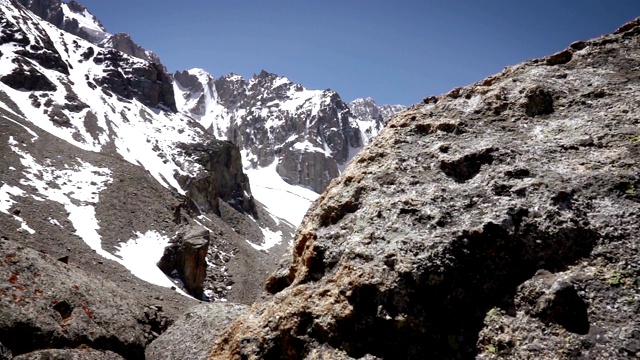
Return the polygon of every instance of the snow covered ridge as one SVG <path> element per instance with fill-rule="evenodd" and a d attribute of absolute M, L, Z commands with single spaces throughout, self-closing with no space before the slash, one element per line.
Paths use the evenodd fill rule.
<path fill-rule="evenodd" d="M 112 48 L 138 58 L 148 61 L 160 64 L 161 62 L 157 55 L 150 51 L 144 49 L 134 42 L 128 34 L 113 34 L 109 33 L 100 21 L 84 6 L 75 1 L 63 2 L 60 0 L 16 0 L 27 9 L 44 20 L 64 31 L 68 32 L 103 48 Z"/>
<path fill-rule="evenodd" d="M 183 191 L 173 176 L 191 174 L 199 168 L 182 157 L 176 150 L 176 144 L 180 142 L 190 143 L 202 139 L 202 133 L 190 120 L 166 110 L 161 103 L 155 108 L 150 108 L 132 95 L 128 98 L 116 93 L 112 88 L 120 88 L 116 80 L 124 77 L 125 72 L 146 71 L 150 63 L 119 53 L 117 59 L 110 58 L 113 54 L 77 37 L 58 29 L 27 11 L 15 8 L 6 0 L 1 0 L 0 9 L 6 20 L 4 25 L 21 41 L 0 44 L 0 50 L 3 55 L 0 59 L 0 89 L 16 104 L 0 103 L 2 108 L 24 118 L 38 127 L 83 149 L 98 152 L 104 152 L 111 148 L 129 162 L 145 167 L 160 183 L 179 191 Z M 44 57 L 51 60 L 47 62 L 37 60 Z M 69 64 L 61 68 L 53 65 Z M 123 89 L 132 93 L 137 89 Z"/>
<path fill-rule="evenodd" d="M 62 3 L 61 6 L 65 17 L 70 21 L 74 20 L 78 23 L 79 27 L 83 28 L 87 31 L 93 31 L 96 35 L 100 34 L 104 34 L 103 37 L 107 37 L 106 30 L 104 27 L 96 17 L 92 14 L 87 9 L 76 2 L 70 3 Z"/>
<path fill-rule="evenodd" d="M 329 90 L 309 90 L 285 77 L 263 71 L 247 80 L 236 74 L 227 75 L 216 79 L 201 68 L 174 73 L 174 89 L 177 107 L 181 112 L 195 119 L 217 138 L 230 140 L 241 148 L 246 169 L 265 169 L 273 165 L 277 174 L 289 184 L 304 187 L 320 194 L 331 180 L 338 175 L 354 155 L 379 132 L 390 114 L 402 110 L 403 106 L 379 107 L 371 100 L 374 109 L 357 116 L 350 110 L 350 106 L 342 101 L 336 92 Z M 251 177 L 252 186 L 259 186 L 261 179 Z M 370 111 L 375 111 L 375 116 L 371 116 Z"/>

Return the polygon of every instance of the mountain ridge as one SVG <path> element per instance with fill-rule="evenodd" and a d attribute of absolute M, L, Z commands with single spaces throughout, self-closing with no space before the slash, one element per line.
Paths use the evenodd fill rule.
<path fill-rule="evenodd" d="M 302 85 L 293 83 L 287 78 L 264 70 L 247 80 L 236 74 L 228 74 L 216 79 L 203 69 L 192 69 L 174 73 L 174 91 L 181 111 L 196 119 L 217 138 L 230 140 L 238 145 L 245 154 L 245 168 L 265 167 L 276 161 L 278 174 L 289 183 L 309 187 L 319 194 L 364 144 L 380 130 L 384 120 L 374 102 L 369 103 L 377 117 L 357 118 L 351 113 L 348 104 L 344 103 L 336 92 L 329 90 L 308 90 Z M 402 110 L 401 106 L 385 108 L 388 114 Z M 364 131 L 359 126 L 366 127 Z"/>

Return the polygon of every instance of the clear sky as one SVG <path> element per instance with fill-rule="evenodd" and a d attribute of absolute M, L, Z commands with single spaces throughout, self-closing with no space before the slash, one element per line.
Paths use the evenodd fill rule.
<path fill-rule="evenodd" d="M 368 96 L 372 97 L 380 104 L 414 104 L 426 96 L 444 93 L 454 87 L 470 84 L 527 59 L 544 56 L 563 49 L 576 40 L 584 40 L 613 31 L 624 23 L 640 15 L 640 0 L 413 0 L 152 0 L 78 0 L 102 21 L 109 32 L 127 32 L 142 46 L 157 53 L 171 72 L 197 67 L 203 68 L 217 77 L 233 72 L 248 78 L 263 69 L 284 76 L 311 89 L 333 89 L 346 101 Z"/>

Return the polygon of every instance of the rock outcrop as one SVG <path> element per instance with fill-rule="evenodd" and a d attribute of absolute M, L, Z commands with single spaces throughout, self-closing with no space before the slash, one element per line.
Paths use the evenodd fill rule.
<path fill-rule="evenodd" d="M 375 359 L 474 358 L 619 358 L 639 356 L 640 255 L 638 245 L 640 230 L 640 118 L 635 108 L 640 98 L 640 18 L 612 34 L 576 44 L 557 54 L 517 65 L 475 84 L 426 100 L 391 119 L 379 136 L 351 161 L 344 173 L 332 183 L 307 214 L 296 235 L 291 261 L 268 280 L 265 288 L 275 294 L 272 300 L 255 305 L 216 339 L 209 359 L 277 359 L 360 358 Z"/>
<path fill-rule="evenodd" d="M 135 61 L 128 57 L 122 55 L 125 53 L 112 49 L 105 49 L 98 52 L 93 58 L 93 62 L 98 65 L 103 65 L 106 69 L 105 74 L 101 77 L 97 77 L 93 80 L 99 85 L 126 99 L 136 99 L 146 106 L 153 107 L 163 106 L 175 113 L 177 110 L 174 97 L 173 86 L 171 79 L 166 73 L 163 68 L 159 63 L 155 63 Z"/>
<path fill-rule="evenodd" d="M 115 283 L 89 274 L 66 263 L 12 241 L 0 239 L 0 278 L 6 279 L 0 286 L 0 340 L 15 356 L 45 349 L 59 349 L 83 347 L 91 349 L 114 352 L 127 359 L 143 359 L 146 345 L 158 336 L 170 323 L 158 308 L 147 307 L 137 302 L 136 298 L 118 287 Z M 21 358 L 63 358 L 50 355 L 26 356 Z M 114 359 L 119 357 L 91 357 L 87 356 L 82 358 Z"/>
<path fill-rule="evenodd" d="M 203 285 L 206 275 L 207 266 L 206 259 L 210 243 L 210 231 L 198 226 L 190 226 L 179 231 L 171 241 L 170 245 L 166 247 L 163 255 L 158 263 L 158 267 L 169 276 L 177 276 L 183 283 L 186 291 L 197 299 L 203 299 Z"/>
<path fill-rule="evenodd" d="M 149 62 L 161 65 L 161 59 L 154 53 L 152 51 L 146 50 L 136 43 L 133 40 L 129 34 L 123 33 L 116 33 L 100 44 L 104 47 L 114 49 L 124 53 Z M 166 77 L 168 75 L 163 67 L 163 72 Z"/>
<path fill-rule="evenodd" d="M 206 360 L 210 352 L 210 344 L 218 334 L 240 315 L 249 308 L 245 305 L 226 303 L 199 304 L 186 311 L 182 317 L 176 320 L 170 328 L 148 346 L 146 350 L 146 360 L 186 359 L 193 360 Z"/>
<path fill-rule="evenodd" d="M 181 148 L 187 157 L 193 158 L 194 162 L 202 166 L 203 171 L 194 176 L 182 176 L 179 180 L 183 188 L 187 190 L 187 196 L 203 211 L 216 213 L 220 216 L 219 199 L 221 199 L 239 211 L 256 216 L 256 206 L 252 196 L 248 178 L 243 171 L 241 155 L 237 146 L 230 142 L 213 139 L 205 144 L 183 144 Z"/>

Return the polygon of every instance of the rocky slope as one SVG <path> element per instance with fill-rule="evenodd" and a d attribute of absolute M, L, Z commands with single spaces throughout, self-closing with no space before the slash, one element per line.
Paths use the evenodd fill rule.
<path fill-rule="evenodd" d="M 60 29 L 84 39 L 103 48 L 111 48 L 140 59 L 146 60 L 157 64 L 161 64 L 159 57 L 151 51 L 144 49 L 133 41 L 129 35 L 124 33 L 112 34 L 108 33 L 102 23 L 83 5 L 75 1 L 63 2 L 60 0 L 18 0 L 18 2 L 31 12 Z"/>
<path fill-rule="evenodd" d="M 277 173 L 290 184 L 307 187 L 318 193 L 322 192 L 333 178 L 337 176 L 347 163 L 381 128 L 386 117 L 401 110 L 400 106 L 377 107 L 370 98 L 366 103 L 357 100 L 352 104 L 359 109 L 361 116 L 355 116 L 350 109 L 350 104 L 344 103 L 336 92 L 329 90 L 309 90 L 281 76 L 263 71 L 248 80 L 233 74 L 214 79 L 210 74 L 200 69 L 176 72 L 173 77 L 175 81 L 174 89 L 178 109 L 197 120 L 218 138 L 231 141 L 241 147 L 246 168 L 263 168 L 275 163 Z"/>
<path fill-rule="evenodd" d="M 640 18 L 609 35 L 574 44 L 555 55 L 522 63 L 468 87 L 454 89 L 446 95 L 430 97 L 392 119 L 378 137 L 355 158 L 340 177 L 334 180 L 309 212 L 297 232 L 290 262 L 269 278 L 266 289 L 276 294 L 271 301 L 255 305 L 216 339 L 209 359 L 333 359 L 516 358 L 520 359 L 631 358 L 640 356 L 640 255 L 638 251 L 640 228 L 640 119 L 636 108 L 640 100 Z"/>
<path fill-rule="evenodd" d="M 197 302 L 184 291 L 205 299 L 251 303 L 259 296 L 262 283 L 286 247 L 291 226 L 268 213 L 253 197 L 236 145 L 212 139 L 202 126 L 189 117 L 176 113 L 172 82 L 160 65 L 88 42 L 42 20 L 15 0 L 0 0 L 0 249 L 0 271 L 4 280 L 0 285 L 0 352 L 28 358 L 83 358 L 81 354 L 62 349 L 72 347 L 99 349 L 85 356 L 135 359 L 144 357 L 145 346 L 160 334 L 187 307 Z M 184 235 L 196 231 L 209 245 L 203 259 L 184 261 L 185 253 L 198 248 L 198 240 Z M 180 260 L 165 269 L 171 277 L 165 276 L 156 265 L 169 244 Z M 152 305 L 162 325 L 154 324 L 145 314 Z M 270 234 L 268 251 L 255 250 L 267 241 L 265 234 Z"/>

